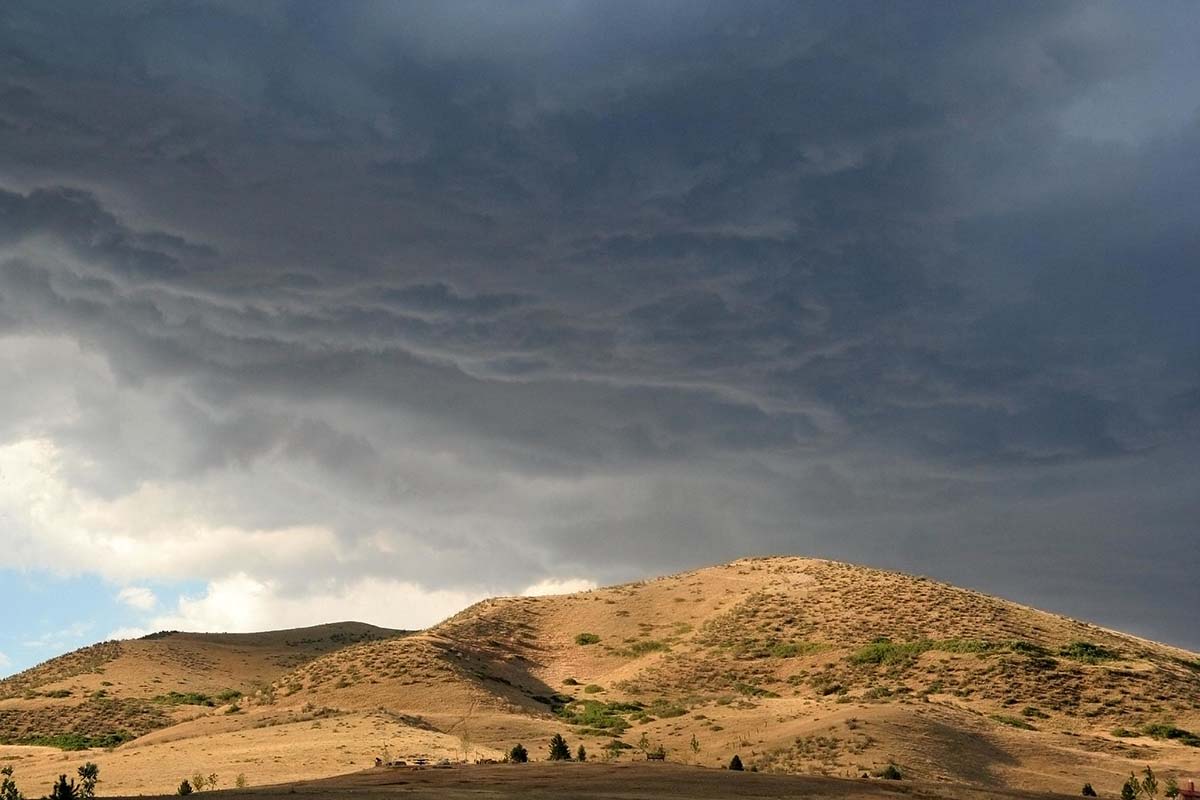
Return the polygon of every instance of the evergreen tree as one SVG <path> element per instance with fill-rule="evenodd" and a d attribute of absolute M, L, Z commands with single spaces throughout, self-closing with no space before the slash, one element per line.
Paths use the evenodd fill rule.
<path fill-rule="evenodd" d="M 1167 779 L 1164 795 L 1170 800 L 1174 800 L 1180 795 L 1180 791 L 1176 778 L 1172 776 Z"/>
<path fill-rule="evenodd" d="M 1096 792 L 1090 783 L 1085 783 L 1082 788 L 1081 795 L 1085 797 L 1096 797 L 1097 793 Z"/>
<path fill-rule="evenodd" d="M 509 760 L 513 763 L 528 763 L 528 751 L 522 744 L 518 743 L 509 751 Z"/>
<path fill-rule="evenodd" d="M 14 773 L 13 766 L 6 766 L 0 769 L 0 776 L 2 776 L 2 780 L 0 780 L 0 800 L 25 800 L 12 777 Z"/>
<path fill-rule="evenodd" d="M 79 776 L 81 780 L 79 796 L 83 800 L 93 800 L 95 797 L 95 788 L 99 780 L 99 766 L 92 762 L 87 762 L 77 770 Z"/>
<path fill-rule="evenodd" d="M 744 767 L 739 755 L 735 754 L 732 758 L 729 765 L 729 769 L 733 771 L 743 771 Z"/>
<path fill-rule="evenodd" d="M 1122 787 L 1121 792 L 1121 800 L 1136 800 L 1138 794 L 1140 790 L 1140 784 L 1135 775 L 1131 774 Z"/>
<path fill-rule="evenodd" d="M 54 785 L 47 800 L 79 800 L 79 794 L 74 780 L 68 781 L 67 775 L 63 774 Z"/>
<path fill-rule="evenodd" d="M 576 756 L 576 759 L 581 762 L 586 762 L 587 758 L 587 752 L 585 747 L 582 743 L 578 748 Z"/>
<path fill-rule="evenodd" d="M 193 788 L 190 782 L 185 778 L 181 783 L 177 790 L 177 796 L 186 796 L 193 793 Z"/>
<path fill-rule="evenodd" d="M 560 761 L 564 760 L 569 761 L 571 757 L 570 749 L 566 741 L 561 734 L 556 733 L 550 741 L 549 748 L 549 759 L 553 761 Z"/>
<path fill-rule="evenodd" d="M 1159 786 L 1158 781 L 1151 767 L 1147 765 L 1143 772 L 1144 777 L 1141 783 L 1142 792 L 1150 800 L 1155 800 Z"/>

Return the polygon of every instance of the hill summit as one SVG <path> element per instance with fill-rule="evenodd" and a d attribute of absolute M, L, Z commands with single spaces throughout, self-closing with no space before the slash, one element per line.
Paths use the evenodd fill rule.
<path fill-rule="evenodd" d="M 748 769 L 856 777 L 866 774 L 1076 793 L 1084 782 L 1115 792 L 1129 772 L 1150 764 L 1166 778 L 1200 772 L 1200 656 L 929 579 L 823 560 L 790 558 L 749 559 L 662 578 L 568 595 L 488 599 L 423 632 L 405 633 L 351 623 L 297 631 L 236 636 L 181 634 L 92 646 L 0 682 L 0 737 L 13 744 L 0 749 L 21 773 L 43 779 L 55 773 L 60 755 L 44 746 L 116 746 L 87 755 L 102 766 L 114 789 L 167 792 L 196 769 L 257 784 L 332 775 L 396 758 L 497 759 L 518 741 L 543 759 L 546 741 L 557 731 L 598 758 L 629 759 L 662 748 L 670 761 L 724 766 L 736 752 Z"/>

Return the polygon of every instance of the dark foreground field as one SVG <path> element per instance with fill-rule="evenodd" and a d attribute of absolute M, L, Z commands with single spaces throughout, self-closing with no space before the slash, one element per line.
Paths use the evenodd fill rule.
<path fill-rule="evenodd" d="M 784 776 L 641 762 L 618 764 L 541 764 L 464 766 L 447 769 L 373 769 L 323 780 L 219 793 L 228 800 L 244 797 L 248 800 L 301 800 L 307 798 L 370 799 L 392 797 L 455 800 L 490 798 L 553 798 L 557 800 L 589 800 L 637 798 L 652 800 L 674 800 L 716 798 L 921 798 L 980 800 L 985 798 L 1048 799 L 1063 795 L 1007 791 L 983 787 L 942 784 L 918 784 L 905 781 L 851 780 L 810 776 Z"/>

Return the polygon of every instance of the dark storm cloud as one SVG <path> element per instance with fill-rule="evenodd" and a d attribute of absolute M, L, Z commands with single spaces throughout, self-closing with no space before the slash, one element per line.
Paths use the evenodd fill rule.
<path fill-rule="evenodd" d="M 455 586 L 480 577 L 471 550 L 504 536 L 521 542 L 487 567 L 496 574 L 581 571 L 605 579 L 773 549 L 860 558 L 933 572 L 1111 620 L 1120 615 L 1083 585 L 1061 595 L 998 577 L 1033 553 L 1062 572 L 1081 561 L 1105 578 L 1134 554 L 1193 552 L 1200 373 L 1199 121 L 1173 107 L 1195 99 L 1160 96 L 1173 121 L 1136 140 L 1106 138 L 1094 98 L 1108 87 L 1171 69 L 1150 9 L 1043 2 L 937 8 L 897 3 L 531 3 L 509 8 L 471 4 L 15 4 L 0 11 L 0 325 L 8 335 L 68 336 L 104 358 L 119 382 L 149 403 L 170 451 L 152 458 L 121 437 L 124 405 L 99 398 L 48 433 L 107 469 L 77 482 L 110 497 L 146 482 L 240 473 L 279 494 L 265 504 L 233 498 L 210 512 L 228 525 L 328 525 L 351 547 L 369 531 L 446 541 L 434 572 L 383 559 L 349 560 L 345 569 L 393 571 Z M 260 464 L 302 469 L 309 492 L 261 476 Z M 1094 515 L 1096 492 L 1122 497 L 1121 513 Z M 1190 634 L 1182 616 L 1158 631 L 1182 640 Z M 1077 107 L 1096 123 L 1096 137 L 1080 135 Z M 1169 487 L 1153 476 L 1173 464 Z"/>

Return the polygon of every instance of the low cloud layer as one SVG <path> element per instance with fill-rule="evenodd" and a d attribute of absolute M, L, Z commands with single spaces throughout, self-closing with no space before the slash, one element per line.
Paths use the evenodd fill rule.
<path fill-rule="evenodd" d="M 592 585 L 759 553 L 807 553 L 923 572 L 1198 647 L 1189 610 L 1200 605 L 1195 519 L 1200 519 L 1200 233 L 1200 99 L 1188 53 L 1200 24 L 1188 7 L 1055 3 L 946 7 L 885 3 L 687 3 L 359 4 L 4 4 L 0 14 L 0 536 L 6 567 L 103 576 L 150 627 L 282 627 L 345 617 L 413 628 L 487 593 Z M 142 587 L 200 580 L 205 594 L 172 597 Z"/>

